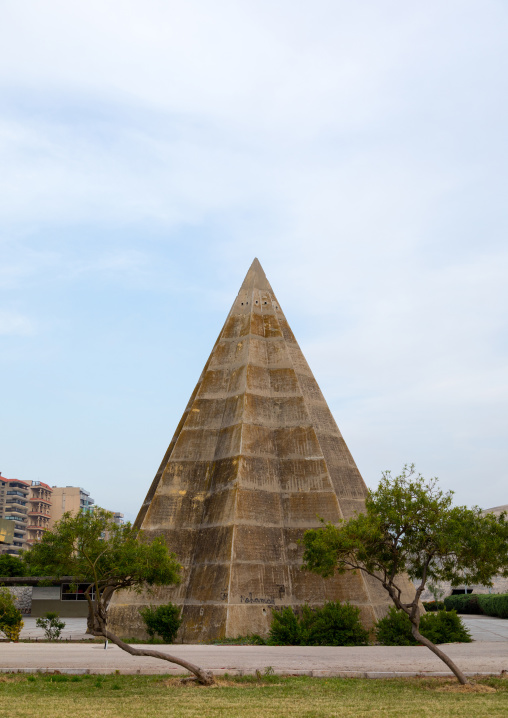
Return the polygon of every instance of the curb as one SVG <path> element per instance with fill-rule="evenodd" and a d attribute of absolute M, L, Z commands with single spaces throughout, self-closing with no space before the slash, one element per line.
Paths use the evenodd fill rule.
<path fill-rule="evenodd" d="M 341 678 L 374 679 L 408 678 L 417 677 L 423 678 L 430 677 L 454 677 L 453 672 L 421 671 L 406 672 L 392 671 L 344 671 L 322 670 L 279 670 L 273 670 L 272 675 L 277 675 L 289 677 L 296 676 L 304 676 L 318 678 Z M 139 669 L 135 670 L 131 669 L 120 670 L 111 668 L 101 668 L 95 669 L 83 668 L 5 668 L 0 667 L 0 673 L 45 674 L 94 675 L 169 675 L 169 670 L 174 675 L 189 675 L 187 671 L 182 671 L 181 667 L 170 669 L 165 673 L 145 673 Z M 260 672 L 262 676 L 265 669 L 234 669 L 214 668 L 210 669 L 215 676 L 229 675 L 234 676 L 255 675 Z M 499 672 L 464 672 L 467 677 L 482 676 L 499 676 Z"/>

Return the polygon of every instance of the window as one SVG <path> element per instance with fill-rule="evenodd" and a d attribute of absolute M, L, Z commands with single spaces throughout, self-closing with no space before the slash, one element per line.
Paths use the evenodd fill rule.
<path fill-rule="evenodd" d="M 85 592 L 89 585 L 87 583 L 75 585 L 67 584 L 63 583 L 61 587 L 61 600 L 65 601 L 72 600 L 81 600 L 86 601 Z M 95 594 L 92 588 L 91 598 L 94 599 Z"/>

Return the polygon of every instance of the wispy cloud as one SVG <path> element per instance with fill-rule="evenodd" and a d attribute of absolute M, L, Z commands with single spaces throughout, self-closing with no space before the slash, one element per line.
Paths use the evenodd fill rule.
<path fill-rule="evenodd" d="M 33 0 L 28 14 L 21 3 L 4 5 L 0 11 L 0 84 L 4 107 L 0 124 L 0 285 L 7 310 L 2 321 L 3 334 L 30 336 L 34 343 L 21 368 L 11 370 L 14 405 L 24 384 L 21 371 L 38 375 L 40 356 L 47 356 L 53 390 L 90 379 L 89 390 L 73 393 L 87 420 L 82 395 L 102 391 L 98 405 L 112 434 L 101 464 L 114 470 L 122 441 L 114 416 L 142 413 L 147 381 L 167 380 L 166 362 L 177 381 L 153 391 L 149 433 L 140 441 L 139 472 L 145 472 L 146 457 L 168 439 L 246 269 L 256 254 L 261 260 L 361 467 L 371 476 L 397 459 L 423 458 L 472 502 L 480 473 L 505 477 L 506 449 L 499 448 L 506 398 L 508 273 L 506 195 L 508 191 L 508 93 L 503 91 L 508 70 L 506 6 L 495 0 L 366 3 L 334 2 L 231 2 L 132 0 L 75 4 L 57 0 Z M 110 382 L 121 381 L 131 392 L 132 409 L 111 396 Z M 507 502 L 498 483 L 491 478 L 492 504 Z M 63 390 L 51 421 L 59 425 L 67 395 Z M 92 409 L 83 433 L 91 437 L 98 412 Z M 135 458 L 126 458 L 125 474 L 133 477 Z M 26 402 L 42 402 L 39 385 Z M 156 404 L 165 391 L 171 406 Z"/>
<path fill-rule="evenodd" d="M 34 322 L 28 317 L 12 311 L 4 310 L 0 310 L 0 335 L 8 336 L 9 335 L 18 335 L 25 336 L 33 334 L 35 330 Z"/>

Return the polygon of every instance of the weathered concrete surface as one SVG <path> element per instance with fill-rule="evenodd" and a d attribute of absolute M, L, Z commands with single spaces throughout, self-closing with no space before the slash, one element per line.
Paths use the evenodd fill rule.
<path fill-rule="evenodd" d="M 393 675 L 451 675 L 444 664 L 425 647 L 294 647 L 174 645 L 166 647 L 168 651 L 221 675 L 227 672 L 236 674 L 261 672 L 270 665 L 277 674 L 308 674 L 320 677 L 338 675 L 368 677 L 389 677 Z M 52 670 L 97 673 L 113 673 L 117 670 L 123 673 L 166 674 L 184 674 L 181 667 L 160 660 L 144 657 L 133 657 L 116 647 L 106 650 L 96 644 L 7 644 L 1 644 L 0 659 L 0 671 L 54 671 Z M 508 670 L 508 642 L 449 644 L 443 649 L 468 675 L 480 673 L 498 674 L 503 670 Z"/>
<path fill-rule="evenodd" d="M 363 509 L 366 486 L 260 265 L 256 258 L 251 267 L 223 327 L 136 520 L 149 538 L 162 535 L 182 563 L 184 580 L 178 588 L 161 588 L 149 597 L 127 592 L 117 593 L 110 610 L 110 627 L 122 635 L 145 637 L 138 607 L 170 601 L 183 605 L 184 623 L 179 636 L 185 642 L 198 642 L 256 632 L 266 634 L 271 616 L 271 607 L 321 604 L 328 599 L 356 603 L 367 626 L 384 614 L 390 602 L 379 583 L 354 573 L 325 580 L 300 570 L 302 549 L 298 542 L 306 529 L 319 526 L 318 516 L 334 523 Z"/>

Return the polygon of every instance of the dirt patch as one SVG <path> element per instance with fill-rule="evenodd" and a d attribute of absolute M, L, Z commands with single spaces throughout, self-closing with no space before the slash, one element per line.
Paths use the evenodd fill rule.
<path fill-rule="evenodd" d="M 462 685 L 457 683 L 443 686 L 436 688 L 436 692 L 457 693 L 497 693 L 496 689 L 490 686 L 479 684 L 470 683 L 465 685 Z"/>
<path fill-rule="evenodd" d="M 280 687 L 283 683 L 266 682 L 253 680 L 249 681 L 233 680 L 220 677 L 215 677 L 215 683 L 208 687 L 203 685 L 196 681 L 174 677 L 160 682 L 159 685 L 174 688 L 205 688 L 214 689 L 228 687 L 242 688 L 251 689 L 259 687 L 275 686 Z"/>

